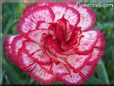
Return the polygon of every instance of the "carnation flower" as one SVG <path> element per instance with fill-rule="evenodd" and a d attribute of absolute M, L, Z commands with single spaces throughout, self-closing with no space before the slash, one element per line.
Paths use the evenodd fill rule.
<path fill-rule="evenodd" d="M 96 65 L 103 53 L 105 45 L 105 42 L 103 34 L 98 30 L 97 29 L 93 30 L 92 29 L 96 19 L 93 10 L 87 7 L 82 4 L 57 2 L 47 2 L 41 3 L 37 2 L 37 3 L 31 5 L 24 10 L 23 15 L 18 24 L 17 28 L 19 32 L 20 33 L 14 36 L 7 36 L 5 39 L 5 46 L 6 52 L 10 60 L 20 68 L 27 73 L 36 80 L 41 83 L 46 84 L 53 83 L 57 81 L 59 81 L 65 84 L 79 84 L 84 83 L 84 82 L 94 72 L 94 69 Z"/>

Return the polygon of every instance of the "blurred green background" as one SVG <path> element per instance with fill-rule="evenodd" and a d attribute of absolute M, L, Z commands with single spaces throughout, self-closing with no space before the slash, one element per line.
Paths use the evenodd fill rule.
<path fill-rule="evenodd" d="M 114 84 L 114 7 L 103 7 L 100 8 L 92 7 L 95 13 L 97 18 L 96 21 L 94 28 L 98 28 L 104 33 L 106 40 L 106 46 L 105 51 L 103 55 L 101 60 L 98 63 L 97 67 L 96 67 L 94 75 L 93 75 L 87 80 L 85 84 Z M 19 18 L 22 16 L 22 12 L 25 7 L 26 9 L 26 4 L 25 4 L 22 2 L 15 3 L 11 2 L 6 2 L 2 3 L 2 37 L 2 70 L 2 74 L 0 74 L 0 80 L 2 80 L 2 84 L 33 84 L 35 85 L 39 83 L 35 81 L 31 78 L 25 73 L 13 64 L 11 63 L 6 54 L 4 48 L 4 37 L 7 35 L 13 35 L 18 33 L 16 29 Z M 54 84 L 57 85 L 63 85 L 58 82 Z M 84 3 L 84 0 L 80 0 L 78 1 L 83 1 Z M 91 0 L 87 0 L 90 2 L 88 3 L 93 3 L 89 1 Z M 52 1 L 56 1 L 58 0 L 54 0 Z M 114 6 L 114 4 L 112 5 Z"/>

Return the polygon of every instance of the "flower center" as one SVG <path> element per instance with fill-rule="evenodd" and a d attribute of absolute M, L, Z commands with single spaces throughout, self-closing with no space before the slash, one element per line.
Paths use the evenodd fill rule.
<path fill-rule="evenodd" d="M 72 46 L 76 44 L 77 42 L 78 36 L 81 32 L 81 29 L 78 27 L 74 26 L 74 27 L 69 24 L 68 21 L 67 21 L 63 18 L 59 20 L 55 23 L 52 23 L 49 28 L 49 29 L 53 30 L 55 39 L 58 43 L 60 46 L 60 47 L 63 51 L 67 49 L 67 48 Z"/>
<path fill-rule="evenodd" d="M 66 20 L 64 19 L 60 19 L 62 20 L 58 20 L 56 23 L 52 23 L 49 28 L 49 29 L 53 30 L 54 34 L 55 37 L 59 44 L 60 43 L 61 43 L 66 40 Z"/>
<path fill-rule="evenodd" d="M 60 56 L 61 58 L 61 54 L 63 58 L 63 55 L 66 56 L 69 54 L 70 54 L 74 53 L 73 48 L 77 47 L 76 46 L 79 42 L 79 37 L 80 39 L 79 34 L 81 33 L 81 29 L 80 28 L 75 26 L 71 26 L 68 22 L 69 21 L 67 21 L 63 18 L 59 20 L 55 23 L 51 23 L 48 29 L 52 31 L 53 33 L 54 34 L 49 34 L 45 36 L 44 37 L 44 41 L 45 51 L 47 51 L 47 54 L 51 56 L 52 57 L 54 57 L 54 61 L 56 56 L 58 58 L 58 55 L 60 55 L 59 58 Z"/>

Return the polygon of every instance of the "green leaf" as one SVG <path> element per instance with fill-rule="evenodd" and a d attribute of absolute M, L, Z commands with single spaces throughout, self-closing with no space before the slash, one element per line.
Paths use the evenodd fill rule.
<path fill-rule="evenodd" d="M 107 29 L 107 27 L 113 27 L 114 22 L 108 22 L 104 23 L 100 23 L 94 27 L 102 30 L 104 29 Z"/>
<path fill-rule="evenodd" d="M 104 64 L 102 60 L 101 59 L 98 63 L 94 73 L 94 75 L 93 75 L 87 80 L 86 84 L 109 84 L 109 81 L 106 69 L 105 68 Z"/>
<path fill-rule="evenodd" d="M 11 67 L 12 66 L 8 64 L 5 60 L 6 59 L 1 60 L 3 61 L 3 71 L 5 71 L 7 76 L 8 76 L 11 81 L 15 84 L 19 84 L 20 83 L 19 78 L 16 74 L 15 70 Z"/>

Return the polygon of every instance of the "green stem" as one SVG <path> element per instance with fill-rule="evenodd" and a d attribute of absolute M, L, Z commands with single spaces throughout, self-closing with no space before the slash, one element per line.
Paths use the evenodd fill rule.
<path fill-rule="evenodd" d="M 109 81 L 106 69 L 105 68 L 104 64 L 102 60 L 101 59 L 98 63 L 96 70 L 98 75 L 100 79 L 103 83 L 104 84 L 109 84 Z"/>
<path fill-rule="evenodd" d="M 4 60 L 6 59 L 1 60 L 3 61 L 3 70 L 5 70 L 7 74 L 11 79 L 13 81 L 14 81 L 15 84 L 17 84 L 21 81 L 19 81 L 19 76 L 17 76 L 17 74 L 15 70 Z"/>

